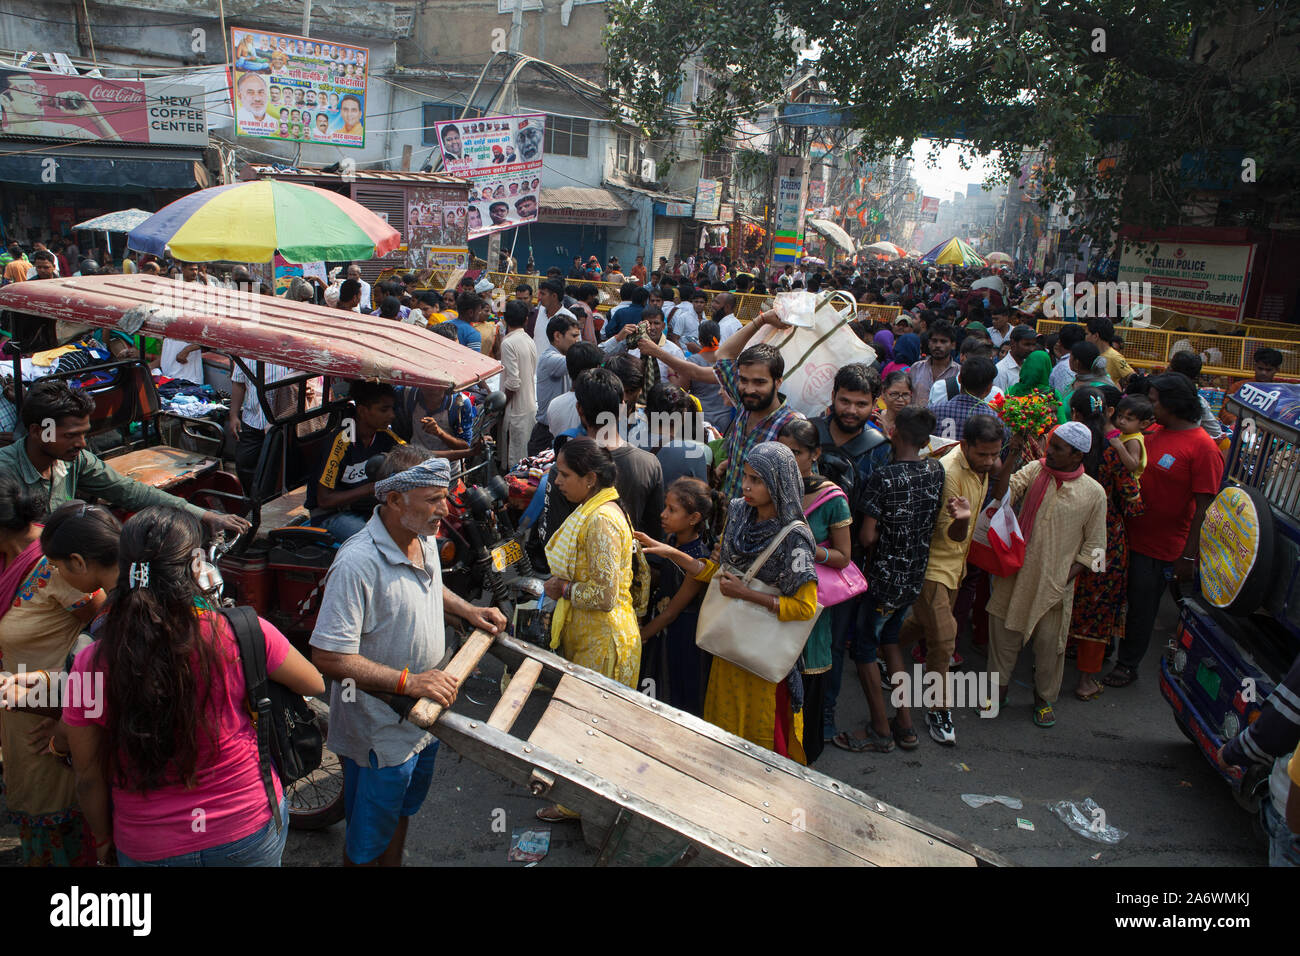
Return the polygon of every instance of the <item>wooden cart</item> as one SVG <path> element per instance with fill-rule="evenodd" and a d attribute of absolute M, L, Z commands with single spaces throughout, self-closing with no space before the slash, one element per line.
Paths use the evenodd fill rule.
<path fill-rule="evenodd" d="M 585 841 L 598 849 L 600 865 L 904 865 L 949 866 L 1008 865 L 1001 857 L 897 809 L 839 781 L 805 767 L 530 644 L 476 630 L 457 653 L 446 670 L 463 682 L 489 651 L 513 670 L 513 676 L 487 721 L 444 710 L 428 699 L 415 703 L 408 716 L 463 755 L 546 798 L 581 813 Z M 553 689 L 544 713 L 524 738 L 511 733 L 528 700 L 541 684 Z"/>

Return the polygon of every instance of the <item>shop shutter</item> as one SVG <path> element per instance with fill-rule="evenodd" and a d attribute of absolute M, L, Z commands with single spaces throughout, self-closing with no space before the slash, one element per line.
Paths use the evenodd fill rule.
<path fill-rule="evenodd" d="M 677 218 L 661 217 L 656 218 L 654 224 L 653 252 L 650 261 L 646 264 L 651 271 L 659 267 L 659 261 L 661 257 L 667 258 L 671 264 L 673 255 L 677 248 L 680 222 Z"/>
<path fill-rule="evenodd" d="M 355 187 L 354 198 L 359 204 L 381 216 L 406 239 L 406 191 L 404 186 L 369 184 L 358 183 Z M 406 252 L 395 251 L 383 257 L 359 262 L 362 277 L 372 284 L 381 271 L 387 268 L 404 268 L 406 261 Z"/>

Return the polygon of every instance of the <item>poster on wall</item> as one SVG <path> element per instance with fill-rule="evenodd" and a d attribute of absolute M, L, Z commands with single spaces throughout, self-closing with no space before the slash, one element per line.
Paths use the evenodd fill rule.
<path fill-rule="evenodd" d="M 406 239 L 409 264 L 414 268 L 432 268 L 455 264 L 454 252 L 467 254 L 467 225 L 468 211 L 463 192 L 453 189 L 426 187 L 407 191 Z"/>
<path fill-rule="evenodd" d="M 261 30 L 230 29 L 234 58 L 232 92 L 237 134 L 262 138 L 356 148 L 364 147 L 369 49 Z"/>
<path fill-rule="evenodd" d="M 938 197 L 922 196 L 920 215 L 919 221 L 923 223 L 933 223 L 937 222 L 940 201 Z"/>
<path fill-rule="evenodd" d="M 77 76 L 4 68 L 0 70 L 0 135 L 29 136 L 73 140 L 207 146 L 208 140 L 203 88 L 164 78 L 138 81 Z"/>
<path fill-rule="evenodd" d="M 545 113 L 445 121 L 435 123 L 445 173 L 469 180 L 471 184 L 466 217 L 468 239 L 473 239 L 520 225 L 537 221 L 541 183 Z"/>
<path fill-rule="evenodd" d="M 1151 306 L 1187 315 L 1240 322 L 1244 310 L 1247 285 L 1256 246 L 1250 244 L 1234 245 L 1168 241 L 1160 241 L 1140 249 L 1127 249 L 1122 253 L 1118 279 L 1122 283 L 1151 283 Z"/>
<path fill-rule="evenodd" d="M 698 182 L 695 202 L 696 218 L 702 221 L 713 221 L 718 220 L 722 194 L 722 183 L 717 180 L 701 178 Z"/>

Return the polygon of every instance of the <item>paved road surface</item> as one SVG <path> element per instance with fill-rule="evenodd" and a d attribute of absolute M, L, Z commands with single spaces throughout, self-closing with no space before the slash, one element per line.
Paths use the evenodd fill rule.
<path fill-rule="evenodd" d="M 1022 865 L 1087 866 L 1145 865 L 1170 867 L 1264 865 L 1267 857 L 1252 833 L 1252 823 L 1194 747 L 1181 734 L 1156 686 L 1159 641 L 1155 641 L 1138 682 L 1126 689 L 1108 689 L 1099 700 L 1080 704 L 1070 692 L 1075 675 L 1069 664 L 1056 727 L 1046 731 L 1031 724 L 1030 656 L 1024 655 L 1016 673 L 1009 706 L 995 719 L 981 719 L 970 711 L 956 714 L 957 748 L 941 748 L 922 733 L 921 747 L 910 753 L 852 755 L 829 746 L 815 768 L 919 817 L 947 828 Z M 511 828 L 533 825 L 532 813 L 542 802 L 447 750 L 441 756 L 429 800 L 411 827 L 406 859 L 409 865 L 521 866 L 505 860 Z M 1130 833 L 1118 846 L 1104 846 L 1073 834 L 1046 809 L 1047 802 L 1092 797 L 1106 812 L 1108 822 Z M 292 833 L 285 859 L 286 865 L 332 865 L 341 858 L 342 824 L 322 833 Z M 553 824 L 551 853 L 539 866 L 588 865 L 595 855 L 583 845 L 577 824 Z M 848 673 L 842 698 L 840 724 L 865 719 L 865 700 L 853 674 Z M 1020 797 L 1025 808 L 1017 812 L 996 804 L 972 810 L 960 800 L 962 792 Z M 1166 602 L 1158 633 L 1167 633 L 1175 621 L 1172 603 Z M 491 707 L 461 704 L 457 708 L 486 717 Z M 973 666 L 982 665 L 984 658 L 959 648 Z M 1018 816 L 1034 823 L 1033 832 L 1017 828 Z"/>

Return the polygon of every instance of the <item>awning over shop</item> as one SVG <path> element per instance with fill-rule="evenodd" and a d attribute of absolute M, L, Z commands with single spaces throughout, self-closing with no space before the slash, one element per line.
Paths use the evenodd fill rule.
<path fill-rule="evenodd" d="M 604 188 L 570 187 L 545 187 L 541 188 L 538 221 L 542 223 L 566 223 L 621 226 L 626 225 L 632 208 L 611 191 Z"/>
<path fill-rule="evenodd" d="M 30 142 L 0 142 L 0 182 L 68 189 L 86 188 L 105 189 L 188 189 L 208 186 L 208 176 L 199 150 L 126 149 L 83 147 L 67 148 L 61 145 L 44 146 Z"/>
<path fill-rule="evenodd" d="M 809 227 L 829 239 L 846 252 L 852 254 L 855 249 L 855 244 L 847 232 L 837 224 L 829 220 L 820 218 L 810 218 L 806 221 Z"/>

